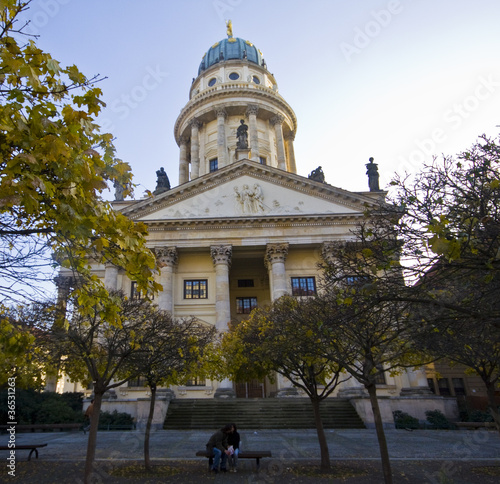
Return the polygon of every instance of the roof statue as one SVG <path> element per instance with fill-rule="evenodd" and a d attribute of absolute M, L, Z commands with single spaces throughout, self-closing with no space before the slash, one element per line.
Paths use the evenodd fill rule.
<path fill-rule="evenodd" d="M 118 180 L 114 180 L 115 196 L 115 201 L 123 201 L 124 199 L 124 193 L 126 189 L 126 186 L 121 184 Z"/>
<path fill-rule="evenodd" d="M 157 195 L 169 190 L 170 190 L 170 183 L 167 175 L 163 167 L 161 167 L 160 170 L 156 170 L 157 178 L 157 185 L 154 194 Z"/>
<path fill-rule="evenodd" d="M 369 163 L 365 165 L 367 169 L 368 180 L 369 188 L 370 192 L 376 191 L 380 191 L 379 184 L 379 180 L 378 165 L 374 163 L 374 157 L 369 157 Z"/>
<path fill-rule="evenodd" d="M 232 27 L 232 22 L 233 21 L 229 20 L 227 21 L 226 22 L 227 30 L 227 34 L 228 38 L 233 38 Z"/>
<path fill-rule="evenodd" d="M 312 171 L 308 176 L 308 178 L 318 182 L 325 183 L 325 176 L 324 174 L 321 166 L 319 166 L 319 167 Z"/>

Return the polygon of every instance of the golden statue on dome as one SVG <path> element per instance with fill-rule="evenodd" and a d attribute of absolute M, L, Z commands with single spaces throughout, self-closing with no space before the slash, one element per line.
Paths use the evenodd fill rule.
<path fill-rule="evenodd" d="M 226 20 L 227 31 L 227 35 L 229 39 L 233 38 L 232 26 L 232 22 L 233 21 L 229 20 L 227 22 Z"/>

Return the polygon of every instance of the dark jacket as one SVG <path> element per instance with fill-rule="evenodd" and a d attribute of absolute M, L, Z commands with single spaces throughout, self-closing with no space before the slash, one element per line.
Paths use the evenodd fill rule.
<path fill-rule="evenodd" d="M 206 445 L 207 451 L 212 452 L 214 448 L 217 448 L 223 452 L 228 448 L 228 435 L 221 429 L 213 434 Z"/>
<path fill-rule="evenodd" d="M 232 445 L 234 450 L 239 448 L 240 438 L 239 432 L 235 431 L 228 435 L 228 444 L 229 446 Z"/>

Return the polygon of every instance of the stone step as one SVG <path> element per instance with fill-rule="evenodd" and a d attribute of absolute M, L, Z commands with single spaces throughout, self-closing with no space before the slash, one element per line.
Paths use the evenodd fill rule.
<path fill-rule="evenodd" d="M 242 429 L 301 429 L 308 429 L 315 428 L 315 424 L 312 405 L 308 398 L 270 398 L 268 399 L 232 399 L 228 400 L 212 399 L 175 399 L 170 402 L 164 426 L 165 429 L 211 429 L 220 427 L 229 422 L 234 422 Z M 348 400 L 332 398 L 322 402 L 320 408 L 324 427 L 328 429 L 341 428 L 364 428 L 364 424 Z"/>

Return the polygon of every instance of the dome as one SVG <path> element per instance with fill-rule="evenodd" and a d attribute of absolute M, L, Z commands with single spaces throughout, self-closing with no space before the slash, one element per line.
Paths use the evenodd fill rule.
<path fill-rule="evenodd" d="M 204 70 L 221 61 L 238 59 L 241 60 L 246 60 L 263 67 L 266 67 L 264 60 L 261 53 L 251 42 L 238 38 L 229 37 L 214 44 L 204 55 L 199 67 L 198 74 L 199 76 Z"/>

